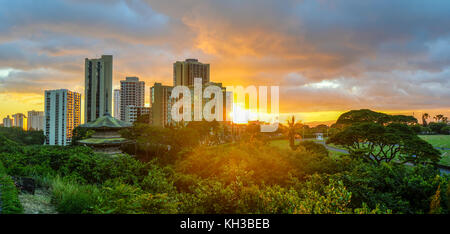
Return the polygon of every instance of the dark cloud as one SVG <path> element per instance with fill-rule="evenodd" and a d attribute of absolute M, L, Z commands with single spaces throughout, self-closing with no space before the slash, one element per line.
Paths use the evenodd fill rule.
<path fill-rule="evenodd" d="M 380 0 L 375 1 L 287 0 L 251 0 L 247 1 L 229 0 L 209 0 L 161 1 L 157 0 L 33 1 L 0 1 L 0 92 L 19 92 L 42 93 L 46 88 L 68 87 L 63 82 L 78 87 L 83 87 L 84 57 L 97 57 L 103 54 L 114 54 L 115 85 L 127 75 L 139 76 L 149 84 L 156 81 L 171 84 L 172 76 L 171 63 L 193 56 L 211 64 L 212 79 L 227 84 L 282 85 L 282 111 L 304 111 L 337 110 L 368 107 L 398 109 L 450 107 L 449 85 L 450 55 L 450 1 L 429 1 L 403 0 L 394 1 Z M 1 75 L 4 69 L 15 69 L 6 76 Z"/>

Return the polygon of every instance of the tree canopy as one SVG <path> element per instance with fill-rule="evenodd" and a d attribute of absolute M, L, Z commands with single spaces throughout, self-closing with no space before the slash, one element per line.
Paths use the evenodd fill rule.
<path fill-rule="evenodd" d="M 418 137 L 414 131 L 408 126 L 404 124 L 392 123 L 386 126 L 375 123 L 358 123 L 348 127 L 332 136 L 327 142 L 342 146 L 348 150 L 350 154 L 356 157 L 360 157 L 367 161 L 379 163 L 384 162 L 389 162 L 395 159 L 405 162 L 419 163 L 420 162 L 438 162 L 441 156 L 439 151 L 434 149 L 432 145 Z"/>

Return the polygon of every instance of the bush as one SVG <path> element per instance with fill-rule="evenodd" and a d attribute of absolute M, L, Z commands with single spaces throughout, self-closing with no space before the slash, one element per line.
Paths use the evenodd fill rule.
<path fill-rule="evenodd" d="M 448 125 L 446 123 L 440 122 L 438 123 L 434 122 L 430 122 L 432 123 L 429 123 L 428 127 L 436 134 L 446 134 L 448 133 L 444 133 L 443 128 L 447 127 Z"/>
<path fill-rule="evenodd" d="M 0 209 L 0 214 L 16 214 L 23 213 L 23 208 L 19 200 L 18 195 L 18 191 L 13 181 L 10 176 L 9 176 L 5 173 L 5 169 L 0 161 L 0 199 L 0 205 L 1 211 Z"/>
<path fill-rule="evenodd" d="M 336 180 L 342 180 L 344 184 L 352 194 L 351 207 L 356 208 L 363 206 L 364 202 L 369 207 L 373 209 L 378 206 L 383 209 L 390 209 L 395 213 L 427 213 L 429 209 L 431 200 L 439 185 L 441 185 L 441 189 L 445 191 L 448 183 L 448 178 L 439 176 L 439 171 L 430 166 L 425 167 L 420 165 L 415 167 L 384 163 L 378 166 L 364 163 L 359 163 L 354 162 L 354 167 L 351 171 L 338 174 L 331 176 Z M 448 199 L 445 194 L 441 194 L 442 204 L 445 211 L 448 209 L 444 204 Z"/>
<path fill-rule="evenodd" d="M 52 201 L 56 206 L 56 210 L 60 213 L 67 214 L 71 214 L 92 213 L 93 208 L 98 202 L 99 193 L 99 189 L 94 185 L 81 185 L 73 181 L 69 178 L 60 178 L 58 175 L 53 181 L 52 186 Z"/>
<path fill-rule="evenodd" d="M 444 134 L 450 135 L 450 126 L 445 126 L 447 127 L 443 127 L 441 130 L 441 133 Z"/>
<path fill-rule="evenodd" d="M 148 193 L 142 190 L 138 187 L 122 183 L 118 180 L 113 180 L 105 183 L 101 191 L 101 196 L 99 199 L 99 203 L 95 206 L 94 213 L 111 214 L 162 214 L 177 213 L 177 200 L 165 193 Z"/>

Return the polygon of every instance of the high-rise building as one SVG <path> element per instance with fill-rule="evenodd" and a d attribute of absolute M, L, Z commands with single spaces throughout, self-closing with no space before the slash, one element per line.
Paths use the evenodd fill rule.
<path fill-rule="evenodd" d="M 159 126 L 166 126 L 170 120 L 171 106 L 169 101 L 173 87 L 169 86 L 164 86 L 160 83 L 154 83 L 154 86 L 150 88 L 150 96 L 151 114 L 152 118 L 151 121 L 152 125 Z"/>
<path fill-rule="evenodd" d="M 121 96 L 120 89 L 115 89 L 114 92 L 114 118 L 118 119 L 122 118 L 120 116 L 121 100 Z"/>
<path fill-rule="evenodd" d="M 216 86 L 220 88 L 221 89 L 222 101 L 222 120 L 220 121 L 226 121 L 228 112 L 227 107 L 227 99 L 229 103 L 230 101 L 230 92 L 227 92 L 225 87 L 223 87 L 222 83 L 209 82 L 203 85 L 202 84 L 202 88 L 201 93 L 203 94 L 204 90 L 209 86 Z M 189 87 L 191 99 L 191 120 L 193 121 L 195 120 L 195 116 L 194 109 L 196 104 L 194 103 L 195 101 L 195 91 L 194 87 Z M 210 98 L 202 97 L 201 101 L 200 112 L 204 109 L 206 104 L 214 98 L 214 95 Z M 174 104 L 174 103 L 178 101 L 178 99 L 171 99 L 169 96 L 168 107 L 171 108 Z M 211 112 L 211 114 L 215 114 L 216 112 L 216 108 L 214 107 Z M 172 121 L 171 116 L 169 116 L 168 121 L 169 124 Z M 181 115 L 183 112 L 183 110 L 179 110 Z M 169 109 L 169 114 L 171 110 L 172 109 Z M 204 119 L 204 115 L 202 119 L 203 121 Z"/>
<path fill-rule="evenodd" d="M 144 115 L 150 114 L 151 107 L 138 106 L 128 105 L 125 109 L 125 119 L 124 121 L 132 123 L 138 120 L 138 118 Z M 147 122 L 148 122 L 151 120 L 149 119 Z"/>
<path fill-rule="evenodd" d="M 121 103 L 120 113 L 122 121 L 126 121 L 126 106 L 144 107 L 145 103 L 145 81 L 139 81 L 139 77 L 126 77 L 126 80 L 120 81 L 121 85 L 120 93 L 121 97 L 120 101 Z"/>
<path fill-rule="evenodd" d="M 15 126 L 12 124 L 14 124 L 13 119 L 11 119 L 9 115 L 7 117 L 3 118 L 3 127 L 11 127 Z"/>
<path fill-rule="evenodd" d="M 44 128 L 44 112 L 42 111 L 37 111 L 31 110 L 33 111 L 28 111 L 28 130 L 43 130 Z"/>
<path fill-rule="evenodd" d="M 187 59 L 184 61 L 178 61 L 173 64 L 173 86 L 181 86 L 179 85 L 187 86 L 194 86 L 194 78 L 202 78 L 202 84 L 206 84 L 206 83 L 210 82 L 210 65 L 201 63 L 196 59 Z"/>
<path fill-rule="evenodd" d="M 112 55 L 102 55 L 101 58 L 95 59 L 85 59 L 85 122 L 91 122 L 107 113 L 111 114 L 112 108 L 112 87 L 113 65 L 113 59 Z"/>
<path fill-rule="evenodd" d="M 46 136 L 46 145 L 67 145 L 71 143 L 73 129 L 81 124 L 81 94 L 64 89 L 57 90 L 45 90 L 45 124 L 44 133 Z"/>
<path fill-rule="evenodd" d="M 23 130 L 27 130 L 27 118 L 24 114 L 20 113 L 19 113 L 12 115 L 13 119 L 13 126 L 22 128 Z"/>

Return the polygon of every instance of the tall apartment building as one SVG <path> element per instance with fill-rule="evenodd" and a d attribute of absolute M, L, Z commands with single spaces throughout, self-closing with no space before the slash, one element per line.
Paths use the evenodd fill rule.
<path fill-rule="evenodd" d="M 138 118 L 144 115 L 149 114 L 150 114 L 151 107 L 138 106 L 128 105 L 125 109 L 125 119 L 124 121 L 132 123 L 138 120 Z M 149 120 L 150 122 L 150 119 Z"/>
<path fill-rule="evenodd" d="M 173 86 L 164 86 L 160 83 L 154 83 L 154 86 L 150 88 L 150 96 L 151 114 L 152 118 L 151 120 L 151 124 L 157 126 L 166 126 L 170 121 L 171 106 L 169 101 Z"/>
<path fill-rule="evenodd" d="M 33 111 L 28 111 L 28 130 L 43 130 L 44 128 L 44 112 L 42 111 L 37 111 L 31 110 Z"/>
<path fill-rule="evenodd" d="M 114 92 L 114 118 L 118 119 L 122 118 L 120 116 L 121 100 L 121 96 L 120 89 L 115 89 Z"/>
<path fill-rule="evenodd" d="M 144 107 L 145 103 L 145 81 L 139 81 L 139 77 L 126 77 L 126 80 L 120 81 L 121 85 L 120 93 L 121 95 L 121 101 L 120 99 L 121 104 L 120 113 L 122 121 L 126 121 L 126 107 L 129 106 Z"/>
<path fill-rule="evenodd" d="M 106 113 L 111 113 L 112 109 L 112 87 L 113 65 L 113 59 L 112 55 L 102 55 L 101 58 L 95 59 L 85 59 L 85 123 L 90 122 L 102 116 Z"/>
<path fill-rule="evenodd" d="M 196 59 L 187 59 L 184 61 L 178 61 L 173 64 L 173 85 L 176 86 L 182 85 L 187 86 L 194 86 L 194 78 L 202 78 L 202 83 L 205 84 L 210 82 L 210 65 L 201 63 Z"/>
<path fill-rule="evenodd" d="M 3 118 L 3 127 L 12 127 L 14 126 L 13 119 L 8 115 L 7 117 Z"/>
<path fill-rule="evenodd" d="M 81 94 L 64 89 L 60 89 L 58 90 L 45 90 L 45 124 L 44 133 L 46 137 L 46 145 L 70 145 L 72 138 L 72 130 L 81 123 Z"/>
<path fill-rule="evenodd" d="M 13 119 L 13 126 L 15 127 L 19 127 L 23 129 L 23 130 L 27 130 L 27 118 L 24 114 L 20 113 L 19 113 L 12 115 Z"/>

